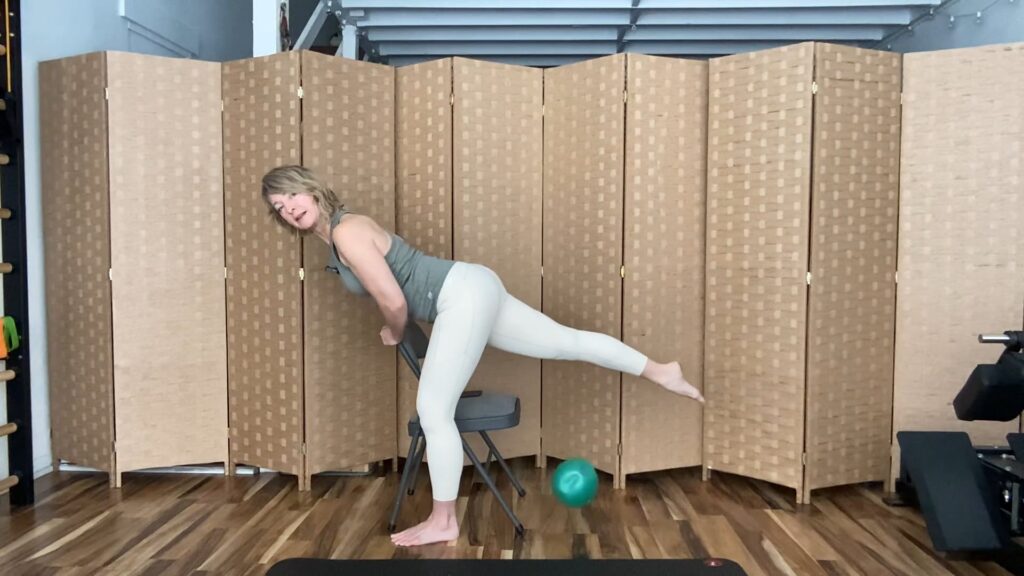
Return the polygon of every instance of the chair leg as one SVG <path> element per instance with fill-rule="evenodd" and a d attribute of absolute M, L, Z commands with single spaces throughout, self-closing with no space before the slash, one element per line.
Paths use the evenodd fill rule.
<path fill-rule="evenodd" d="M 497 462 L 508 476 L 516 489 L 520 497 L 525 496 L 526 492 L 513 473 L 487 433 L 484 431 L 480 431 L 480 434 L 489 448 L 489 454 L 493 453 Z"/>
<path fill-rule="evenodd" d="M 407 494 L 411 496 L 415 493 L 416 483 L 418 477 L 418 473 L 426 448 L 426 441 L 421 432 L 416 437 L 416 444 L 418 447 L 412 461 L 412 469 L 409 483 L 407 485 Z"/>
<path fill-rule="evenodd" d="M 464 438 L 462 438 L 462 442 L 464 451 L 470 459 L 488 487 L 494 495 L 503 509 L 514 525 L 516 533 L 521 536 L 524 534 L 524 528 L 521 522 L 501 495 L 493 481 L 477 457 Z"/>
<path fill-rule="evenodd" d="M 402 473 L 400 483 L 396 495 L 392 511 L 389 520 L 387 528 L 389 532 L 394 532 L 396 526 L 396 522 L 400 511 L 403 495 L 405 493 L 411 470 L 410 465 L 413 461 L 418 443 L 418 434 L 411 440 L 405 468 Z"/>

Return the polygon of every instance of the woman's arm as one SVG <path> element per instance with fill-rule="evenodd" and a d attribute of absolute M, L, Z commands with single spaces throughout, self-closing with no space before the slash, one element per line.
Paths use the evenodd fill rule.
<path fill-rule="evenodd" d="M 361 218 L 349 218 L 345 225 L 336 226 L 333 232 L 334 243 L 352 271 L 376 302 L 384 318 L 385 323 L 396 340 L 401 340 L 408 317 L 408 308 L 404 295 L 384 257 L 374 241 L 376 231 L 371 222 Z"/>

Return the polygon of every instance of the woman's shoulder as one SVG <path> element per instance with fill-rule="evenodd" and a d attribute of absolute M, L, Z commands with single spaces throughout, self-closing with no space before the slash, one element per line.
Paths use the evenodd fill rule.
<path fill-rule="evenodd" d="M 333 217 L 334 223 L 333 233 L 343 229 L 352 233 L 357 233 L 377 230 L 381 227 L 369 216 L 349 211 L 340 211 Z"/>
<path fill-rule="evenodd" d="M 337 222 L 332 231 L 332 235 L 336 242 L 342 245 L 353 242 L 371 241 L 386 253 L 391 243 L 391 234 L 377 223 L 374 219 L 367 215 L 348 211 L 337 218 Z"/>

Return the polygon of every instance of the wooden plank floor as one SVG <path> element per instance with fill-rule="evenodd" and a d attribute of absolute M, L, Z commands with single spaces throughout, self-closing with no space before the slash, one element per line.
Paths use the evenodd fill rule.
<path fill-rule="evenodd" d="M 796 508 L 792 490 L 720 473 L 703 483 L 697 469 L 689 469 L 630 476 L 626 490 L 612 491 L 610 477 L 603 475 L 598 499 L 583 510 L 570 510 L 558 504 L 548 489 L 549 470 L 536 469 L 532 457 L 511 462 L 528 493 L 514 505 L 528 531 L 518 540 L 501 509 L 480 480 L 465 472 L 459 502 L 462 533 L 457 543 L 396 550 L 384 529 L 399 477 L 395 474 L 366 477 L 315 477 L 311 493 L 297 493 L 295 478 L 271 474 L 230 478 L 214 475 L 126 474 L 122 490 L 109 490 L 106 475 L 76 472 L 56 472 L 37 480 L 37 505 L 9 513 L 6 501 L 0 503 L 0 570 L 5 574 L 262 574 L 277 560 L 295 556 L 345 558 L 683 558 L 717 556 L 738 561 L 750 575 L 981 575 L 1009 574 L 994 563 L 947 558 L 933 552 L 921 516 L 913 509 L 887 507 L 881 500 L 881 485 L 846 487 L 815 492 L 811 505 Z M 416 494 L 405 501 L 399 529 L 426 515 L 431 505 L 424 468 Z M 505 478 L 498 483 L 507 498 L 515 494 Z"/>

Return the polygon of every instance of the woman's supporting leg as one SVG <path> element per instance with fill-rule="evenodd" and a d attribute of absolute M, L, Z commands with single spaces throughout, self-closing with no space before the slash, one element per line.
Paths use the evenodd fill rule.
<path fill-rule="evenodd" d="M 615 338 L 601 333 L 580 330 L 562 325 L 510 295 L 505 295 L 488 343 L 498 349 L 526 356 L 543 359 L 583 361 L 609 369 L 647 378 L 671 391 L 703 402 L 703 395 L 686 380 L 678 362 L 662 363 L 654 362 L 638 351 Z"/>
<path fill-rule="evenodd" d="M 426 451 L 434 503 L 430 517 L 420 524 L 392 536 L 392 541 L 399 545 L 417 545 L 454 539 L 458 536 L 458 525 L 455 516 L 455 506 L 463 465 L 462 440 L 453 419 L 458 401 L 477 365 L 491 333 L 504 292 L 499 280 L 487 268 L 459 263 L 451 271 L 438 297 L 438 316 L 435 320 L 426 356 L 423 363 L 417 395 L 417 410 L 426 441 Z"/>

